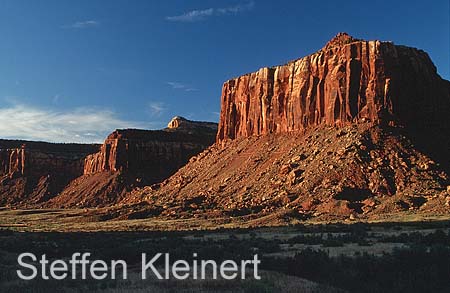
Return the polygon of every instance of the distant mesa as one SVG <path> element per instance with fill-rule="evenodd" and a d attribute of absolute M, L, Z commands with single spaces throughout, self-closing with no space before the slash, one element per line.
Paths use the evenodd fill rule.
<path fill-rule="evenodd" d="M 167 130 L 177 129 L 180 130 L 185 130 L 206 129 L 210 129 L 213 131 L 217 131 L 218 125 L 217 123 L 210 122 L 206 122 L 192 121 L 180 116 L 176 116 L 168 123 L 166 131 Z"/>
<path fill-rule="evenodd" d="M 0 140 L 0 205 L 16 205 L 20 203 L 31 205 L 45 202 L 50 199 L 63 190 L 66 185 L 74 179 L 83 174 L 84 160 L 88 155 L 97 152 L 100 146 L 95 144 L 58 144 L 42 142 L 25 141 L 17 140 Z"/>
<path fill-rule="evenodd" d="M 56 144 L 40 142 L 0 140 L 0 205 L 41 205 L 66 207 L 71 206 L 102 206 L 115 203 L 121 199 L 130 188 L 156 183 L 168 177 L 192 157 L 214 143 L 217 127 L 217 123 L 191 121 L 177 116 L 172 120 L 168 129 L 160 130 L 148 130 L 130 129 L 116 130 L 107 137 L 103 145 L 63 144 Z"/>

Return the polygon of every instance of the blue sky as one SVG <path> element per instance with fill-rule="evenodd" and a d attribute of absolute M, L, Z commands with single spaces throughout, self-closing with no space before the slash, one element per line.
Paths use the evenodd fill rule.
<path fill-rule="evenodd" d="M 110 132 L 116 128 L 134 127 L 152 129 L 164 127 L 172 116 L 179 115 L 196 120 L 217 121 L 220 110 L 221 85 L 228 79 L 267 66 L 276 65 L 315 52 L 337 33 L 345 31 L 357 38 L 388 40 L 401 44 L 420 48 L 428 52 L 442 77 L 450 79 L 450 60 L 449 1 L 356 1 L 253 1 L 241 0 L 219 1 L 96 1 L 64 1 L 0 0 L 0 137 L 67 142 L 100 142 Z"/>

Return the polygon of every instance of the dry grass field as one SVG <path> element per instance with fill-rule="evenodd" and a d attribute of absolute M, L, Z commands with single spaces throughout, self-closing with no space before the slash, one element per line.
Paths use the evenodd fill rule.
<path fill-rule="evenodd" d="M 2 260 L 0 270 L 0 285 L 2 292 L 77 292 L 81 290 L 97 292 L 216 292 L 409 292 L 444 292 L 450 285 L 450 227 L 448 218 L 438 217 L 426 219 L 404 214 L 388 222 L 380 220 L 369 223 L 349 221 L 332 223 L 308 222 L 279 226 L 252 228 L 247 218 L 227 219 L 194 219 L 165 221 L 161 219 L 105 220 L 95 216 L 94 210 L 18 210 L 2 209 L 0 213 L 0 256 Z M 142 251 L 151 254 L 168 252 L 176 259 L 191 259 L 194 252 L 205 259 L 246 259 L 255 254 L 261 255 L 262 280 L 247 279 L 238 281 L 212 280 L 162 281 L 153 279 L 142 281 L 138 275 L 138 265 Z M 127 280 L 105 281 L 87 280 L 83 282 L 70 280 L 58 281 L 21 281 L 16 274 L 18 255 L 23 252 L 32 252 L 38 255 L 45 253 L 51 259 L 68 259 L 73 252 L 89 251 L 99 259 L 125 259 L 130 266 L 130 276 Z"/>

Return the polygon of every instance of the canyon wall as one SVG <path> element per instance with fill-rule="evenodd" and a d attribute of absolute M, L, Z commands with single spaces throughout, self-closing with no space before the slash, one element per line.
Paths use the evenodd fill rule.
<path fill-rule="evenodd" d="M 0 140 L 0 204 L 6 204 L 24 201 L 38 202 L 46 200 L 60 192 L 70 181 L 83 174 L 84 159 L 88 154 L 93 153 L 98 150 L 99 145 L 59 144 L 37 142 L 4 140 Z"/>
<path fill-rule="evenodd" d="M 24 171 L 23 168 L 25 164 L 25 150 L 22 148 L 18 148 L 14 149 L 0 149 L 0 177 L 8 174 L 14 175 L 12 174 L 18 174 L 23 175 Z"/>
<path fill-rule="evenodd" d="M 118 203 L 125 198 L 128 192 L 135 188 L 161 182 L 175 172 L 189 160 L 192 156 L 196 155 L 214 143 L 217 130 L 217 123 L 190 121 L 181 117 L 175 117 L 169 122 L 168 127 L 162 130 L 149 130 L 127 129 L 116 130 L 108 136 L 98 152 L 88 155 L 84 160 L 83 175 L 69 183 L 60 194 L 46 204 L 50 207 L 71 207 L 76 206 L 81 207 L 104 206 Z"/>
<path fill-rule="evenodd" d="M 26 141 L 0 140 L 0 205 L 61 207 L 82 206 L 102 206 L 115 203 L 130 190 L 135 187 L 160 182 L 168 177 L 195 155 L 214 143 L 217 130 L 217 123 L 190 121 L 182 117 L 175 117 L 164 130 L 147 130 L 129 129 L 117 130 L 110 134 L 102 145 L 60 144 Z"/>
<path fill-rule="evenodd" d="M 36 142 L 16 141 L 0 140 L 0 176 L 41 176 L 50 173 L 63 173 L 70 177 L 76 177 L 83 174 L 84 163 L 84 159 L 87 155 L 98 151 L 99 146 L 94 144 L 57 144 Z"/>
<path fill-rule="evenodd" d="M 391 42 L 369 41 L 358 40 L 344 33 L 340 33 L 317 52 L 284 65 L 261 69 L 255 72 L 232 79 L 224 83 L 221 98 L 221 111 L 217 142 L 247 136 L 295 131 L 303 131 L 309 127 L 321 124 L 342 125 L 350 122 L 365 121 L 395 123 L 399 118 L 402 123 L 428 125 L 445 124 L 448 130 L 449 119 L 447 114 L 450 108 L 450 83 L 440 78 L 433 63 L 425 52 L 418 49 L 395 45 Z"/>
<path fill-rule="evenodd" d="M 117 130 L 108 136 L 101 148 L 99 152 L 90 155 L 86 157 L 84 165 L 84 174 L 86 175 L 106 171 L 118 172 L 119 171 L 126 171 L 145 174 L 143 175 L 147 177 L 151 177 L 154 182 L 164 179 L 188 161 L 190 157 L 197 154 L 212 144 L 214 141 L 216 130 L 210 131 L 207 133 L 191 133 L 172 131 L 166 131 L 162 130 L 154 131 L 128 129 L 126 130 Z"/>

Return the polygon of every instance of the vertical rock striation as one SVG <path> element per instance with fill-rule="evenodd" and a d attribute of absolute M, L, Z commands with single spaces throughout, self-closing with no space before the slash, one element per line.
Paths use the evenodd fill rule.
<path fill-rule="evenodd" d="M 433 63 L 425 52 L 418 49 L 395 45 L 391 42 L 371 41 L 358 40 L 344 33 L 340 33 L 316 53 L 280 66 L 262 68 L 256 72 L 244 75 L 225 82 L 222 89 L 220 122 L 216 141 L 220 142 L 224 140 L 263 134 L 296 131 L 303 131 L 309 127 L 322 124 L 335 125 L 342 125 L 350 122 L 369 121 L 376 123 L 400 121 L 409 125 L 418 124 L 444 124 L 448 127 L 449 120 L 446 114 L 450 108 L 450 83 L 440 78 Z"/>
<path fill-rule="evenodd" d="M 98 150 L 98 145 L 65 144 L 57 144 L 38 142 L 4 140 L 0 140 L 0 204 L 10 204 L 23 203 L 27 204 L 36 203 L 48 200 L 62 190 L 70 181 L 83 174 L 84 158 L 89 154 Z"/>
<path fill-rule="evenodd" d="M 116 130 L 107 137 L 99 152 L 87 156 L 84 162 L 84 174 L 86 175 L 106 171 L 118 172 L 119 171 L 127 171 L 137 173 L 142 173 L 147 177 L 153 177 L 155 182 L 164 179 L 189 160 L 189 158 L 197 154 L 209 146 L 213 143 L 217 127 L 217 123 L 215 129 L 208 128 L 208 132 L 206 133 L 184 131 L 184 129 L 177 131 L 175 126 L 166 130 L 153 131 L 132 129 L 120 130 Z"/>

